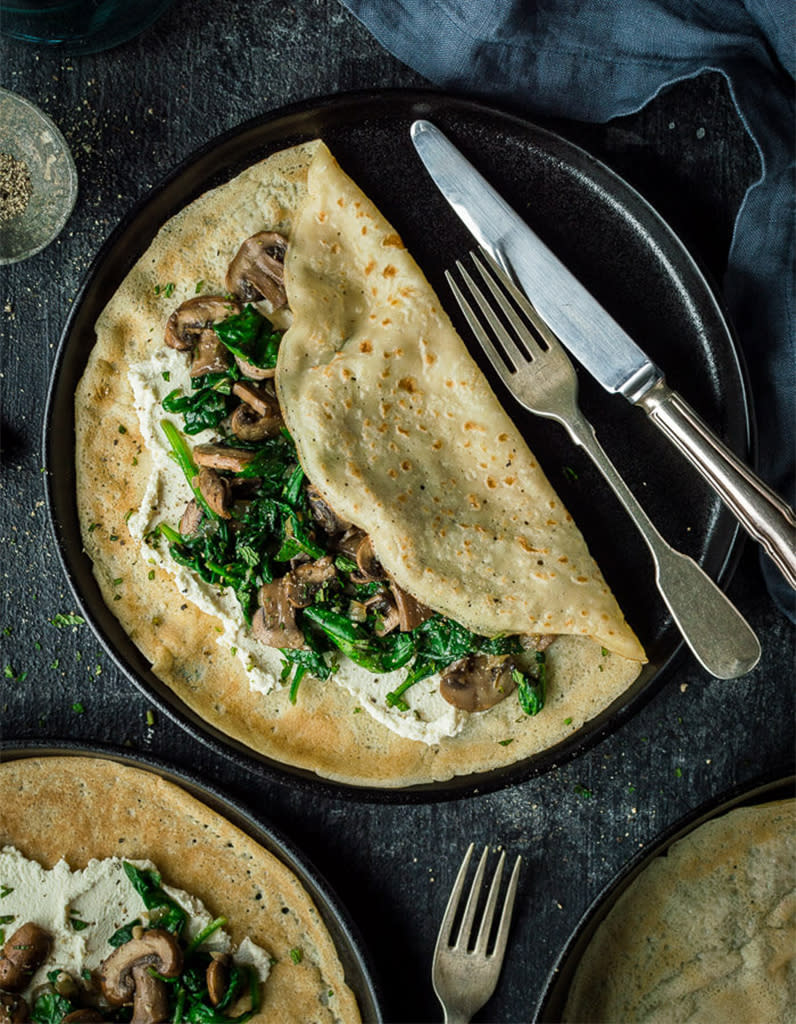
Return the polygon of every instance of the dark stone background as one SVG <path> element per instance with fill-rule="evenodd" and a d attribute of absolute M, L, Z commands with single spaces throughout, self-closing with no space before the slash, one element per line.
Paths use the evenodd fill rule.
<path fill-rule="evenodd" d="M 709 800 L 760 779 L 787 775 L 793 768 L 793 632 L 764 589 L 753 544 L 747 545 L 728 592 L 762 638 L 763 658 L 754 673 L 734 682 L 713 681 L 686 655 L 639 713 L 587 753 L 535 779 L 499 791 L 440 803 L 386 804 L 319 795 L 266 779 L 205 747 L 158 712 L 150 725 L 151 702 L 116 669 L 87 627 L 56 628 L 52 619 L 76 607 L 57 560 L 45 509 L 41 433 L 46 389 L 58 339 L 81 281 L 99 246 L 134 203 L 196 148 L 250 117 L 301 100 L 358 89 L 430 85 L 384 52 L 334 0 L 247 4 L 181 0 L 138 39 L 107 53 L 75 58 L 0 39 L 0 84 L 34 101 L 59 124 L 72 149 L 81 183 L 77 208 L 59 240 L 26 262 L 0 268 L 2 439 L 0 554 L 3 611 L 0 632 L 2 738 L 7 745 L 65 740 L 127 747 L 201 774 L 293 839 L 341 897 L 362 936 L 388 1021 L 428 1021 L 442 1018 L 430 982 L 431 952 L 456 865 L 468 842 L 499 844 L 526 859 L 511 945 L 498 991 L 476 1021 L 528 1021 L 559 952 L 585 909 L 622 866 L 680 817 Z M 709 75 L 667 89 L 640 113 L 598 127 L 567 122 L 548 125 L 605 160 L 654 204 L 716 280 L 721 279 L 738 202 L 758 171 L 756 154 L 735 115 L 721 77 Z"/>

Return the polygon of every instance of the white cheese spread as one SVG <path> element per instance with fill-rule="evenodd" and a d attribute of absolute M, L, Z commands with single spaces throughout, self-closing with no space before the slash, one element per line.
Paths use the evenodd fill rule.
<path fill-rule="evenodd" d="M 120 858 L 92 859 L 85 868 L 72 871 L 64 859 L 49 870 L 25 857 L 15 847 L 7 846 L 0 850 L 0 913 L 6 938 L 25 923 L 36 924 L 50 935 L 52 940 L 49 956 L 32 977 L 24 996 L 47 982 L 47 974 L 58 967 L 78 979 L 84 970 L 94 970 L 113 951 L 107 940 L 120 928 L 139 918 L 144 927 L 148 924 L 149 912 L 127 876 Z M 263 983 L 267 978 L 271 961 L 268 953 L 246 938 L 235 950 L 227 932 L 219 927 L 200 947 L 209 951 L 232 952 L 237 962 L 254 968 Z M 211 923 L 212 918 L 201 901 L 185 891 L 162 885 L 163 889 L 188 915 L 183 936 L 190 940 Z M 157 870 L 150 861 L 129 861 L 137 867 Z"/>
<path fill-rule="evenodd" d="M 151 564 L 161 566 L 173 576 L 181 593 L 202 610 L 219 618 L 223 629 L 216 640 L 235 652 L 246 668 L 252 691 L 266 693 L 281 686 L 282 657 L 278 650 L 266 647 L 249 635 L 234 593 L 206 583 L 171 558 L 165 545 L 155 547 L 146 540 L 161 521 L 176 528 L 192 493 L 180 469 L 169 454 L 169 446 L 161 426 L 162 419 L 169 419 L 181 430 L 182 418 L 164 412 L 161 402 L 175 387 L 187 393 L 190 389 L 188 364 L 183 355 L 163 345 L 148 360 L 132 365 L 128 374 L 135 401 L 141 434 L 152 458 L 152 471 L 141 506 L 128 520 L 129 533 L 149 547 Z M 403 696 L 410 708 L 405 712 L 387 705 L 385 698 L 405 678 L 404 670 L 378 676 L 342 657 L 339 667 L 329 685 L 342 685 L 360 701 L 362 707 L 382 724 L 402 736 L 431 745 L 439 742 L 443 737 L 456 735 L 464 725 L 467 715 L 444 700 L 439 693 L 439 675 L 432 675 L 411 687 Z M 192 444 L 208 443 L 215 437 L 211 430 L 192 436 Z"/>

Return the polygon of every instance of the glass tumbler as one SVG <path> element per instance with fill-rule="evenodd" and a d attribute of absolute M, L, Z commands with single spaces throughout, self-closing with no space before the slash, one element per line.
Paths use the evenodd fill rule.
<path fill-rule="evenodd" d="M 174 0 L 0 0 L 0 35 L 35 44 L 56 47 L 68 54 L 86 54 L 108 49 L 129 40 L 151 24 L 172 4 Z"/>

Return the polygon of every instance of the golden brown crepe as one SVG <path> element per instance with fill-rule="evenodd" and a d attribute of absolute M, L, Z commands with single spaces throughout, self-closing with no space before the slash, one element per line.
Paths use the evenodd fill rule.
<path fill-rule="evenodd" d="M 213 916 L 226 916 L 232 942 L 239 944 L 245 936 L 269 952 L 275 961 L 263 987 L 261 1011 L 253 1020 L 278 1024 L 317 1022 L 358 1022 L 361 1018 L 331 938 L 312 899 L 295 876 L 284 864 L 226 819 L 177 786 L 147 771 L 99 758 L 70 756 L 19 759 L 0 765 L 0 846 L 11 845 L 49 869 L 63 857 L 72 870 L 85 867 L 91 858 L 120 857 L 154 862 L 165 883 L 199 897 Z M 300 963 L 289 953 L 301 949 Z"/>
<path fill-rule="evenodd" d="M 643 661 L 644 653 L 586 547 L 581 534 L 456 333 L 432 289 L 390 225 L 323 146 L 309 167 L 309 197 L 301 209 L 286 260 L 286 284 L 294 320 L 281 345 L 277 376 L 279 399 L 306 473 L 336 511 L 368 532 L 383 566 L 417 599 L 479 633 L 573 634 L 588 637 L 627 658 Z"/>
<path fill-rule="evenodd" d="M 398 236 L 318 140 L 278 153 L 196 200 L 165 225 L 120 287 L 97 322 L 97 340 L 76 395 L 78 504 L 85 545 L 105 600 L 163 681 L 210 725 L 275 760 L 352 784 L 397 787 L 443 779 L 513 763 L 554 745 L 617 699 L 638 674 L 644 655 L 570 517 L 473 362 Z M 278 230 L 290 240 L 285 278 L 294 321 L 283 340 L 277 372 L 279 397 L 305 469 L 339 513 L 348 515 L 374 537 L 377 554 L 409 593 L 479 632 L 566 633 L 548 649 L 548 707 L 531 720 L 510 697 L 488 712 L 470 715 L 460 734 L 431 745 L 396 734 L 362 711 L 360 701 L 337 683 L 303 679 L 295 706 L 284 691 L 252 693 L 244 665 L 217 642 L 220 621 L 184 600 L 167 572 L 151 567 L 145 546 L 130 536 L 126 518 L 141 505 L 153 463 L 141 436 L 127 370 L 161 346 L 166 318 L 202 284 L 204 294 L 223 293 L 226 268 L 243 240 L 261 230 Z"/>
<path fill-rule="evenodd" d="M 651 862 L 625 891 L 596 932 L 577 971 L 566 1006 L 565 1021 L 679 1024 L 766 1024 L 796 1020 L 796 800 L 787 800 L 758 806 L 739 808 L 700 827 Z"/>

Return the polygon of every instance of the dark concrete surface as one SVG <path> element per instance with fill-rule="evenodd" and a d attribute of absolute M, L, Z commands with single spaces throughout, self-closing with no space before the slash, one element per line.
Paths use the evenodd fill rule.
<path fill-rule="evenodd" d="M 0 711 L 5 744 L 69 740 L 144 752 L 206 777 L 292 838 L 336 890 L 358 927 L 382 996 L 383 1019 L 393 1022 L 442 1019 L 430 982 L 430 961 L 437 929 L 459 858 L 469 842 L 498 844 L 525 859 L 511 944 L 498 990 L 476 1021 L 529 1021 L 555 959 L 586 908 L 622 866 L 672 823 L 707 801 L 759 779 L 787 775 L 793 768 L 793 631 L 765 592 L 753 544 L 747 544 L 728 592 L 760 635 L 764 656 L 755 671 L 738 681 L 716 682 L 684 655 L 641 710 L 588 752 L 537 778 L 495 792 L 433 803 L 382 803 L 318 794 L 266 779 L 183 732 L 115 668 L 87 626 L 56 626 L 52 620 L 77 608 L 58 562 L 45 509 L 41 433 L 47 384 L 60 334 L 84 274 L 104 239 L 133 204 L 196 148 L 250 117 L 294 102 L 356 89 L 430 85 L 384 52 L 334 0 L 245 3 L 178 0 L 153 28 L 117 50 L 79 58 L 0 40 L 0 85 L 33 100 L 61 127 L 72 149 L 81 183 L 77 207 L 61 238 L 34 258 L 0 269 L 2 464 L 0 479 L 0 576 L 2 584 Z M 707 76 L 667 90 L 639 114 L 597 127 L 563 122 L 551 126 L 609 163 L 651 200 L 717 280 L 721 277 L 738 203 L 757 172 L 756 158 L 719 77 Z"/>

